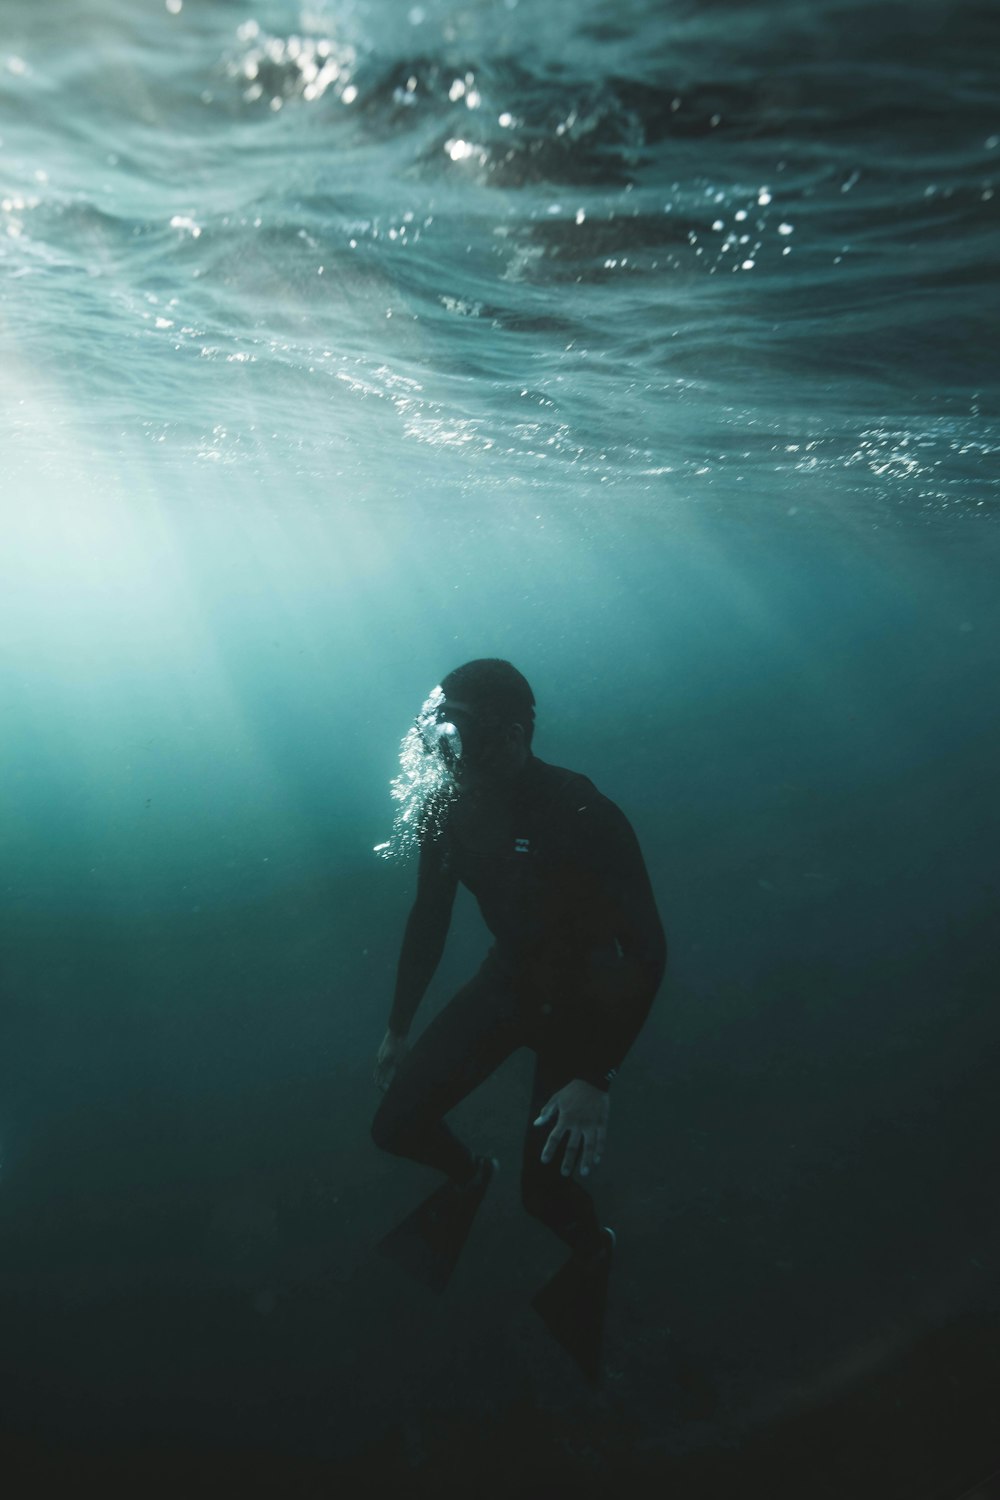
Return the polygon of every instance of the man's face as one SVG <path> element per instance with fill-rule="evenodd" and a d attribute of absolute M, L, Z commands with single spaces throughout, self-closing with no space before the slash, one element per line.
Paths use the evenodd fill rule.
<path fill-rule="evenodd" d="M 456 747 L 453 740 L 443 738 L 441 742 L 442 753 L 448 760 L 450 744 L 453 758 L 450 768 L 457 781 L 467 785 L 482 779 L 485 772 L 496 727 L 492 722 L 486 720 L 469 704 L 460 700 L 445 698 L 438 707 L 436 714 L 437 724 L 453 724 L 458 734 L 459 743 Z"/>

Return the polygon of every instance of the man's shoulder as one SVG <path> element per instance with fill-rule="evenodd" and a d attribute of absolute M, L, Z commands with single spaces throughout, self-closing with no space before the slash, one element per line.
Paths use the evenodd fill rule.
<path fill-rule="evenodd" d="M 534 756 L 531 766 L 531 771 L 534 789 L 540 794 L 550 798 L 571 797 L 577 794 L 586 795 L 597 795 L 597 789 L 592 781 L 582 773 L 546 762 Z"/>
<path fill-rule="evenodd" d="M 624 817 L 617 805 L 601 791 L 589 777 L 577 771 L 543 762 L 536 758 L 534 762 L 537 792 L 546 804 L 577 817 L 584 815 L 586 822 Z"/>

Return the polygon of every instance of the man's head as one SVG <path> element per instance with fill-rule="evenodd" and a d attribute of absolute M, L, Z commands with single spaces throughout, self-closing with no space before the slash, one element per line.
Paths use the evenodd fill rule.
<path fill-rule="evenodd" d="M 454 670 L 430 693 L 400 745 L 400 771 L 390 786 L 397 808 L 390 838 L 376 848 L 385 858 L 417 851 L 427 836 L 440 831 L 450 802 L 458 792 L 480 793 L 506 782 L 522 768 L 529 757 L 534 724 L 534 698 L 527 681 L 507 662 L 495 658 L 469 662 Z"/>
<path fill-rule="evenodd" d="M 464 780 L 469 773 L 502 778 L 516 772 L 528 757 L 534 728 L 534 696 L 526 679 L 508 661 L 486 657 L 468 662 L 450 672 L 441 682 L 443 699 L 437 711 L 437 720 L 454 724 L 460 737 L 460 765 Z"/>

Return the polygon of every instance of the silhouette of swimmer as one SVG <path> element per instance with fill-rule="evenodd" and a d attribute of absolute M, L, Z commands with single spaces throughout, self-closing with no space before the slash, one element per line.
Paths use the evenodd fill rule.
<path fill-rule="evenodd" d="M 441 1170 L 448 1180 L 382 1242 L 383 1251 L 432 1288 L 444 1290 L 497 1164 L 493 1157 L 471 1153 L 443 1118 L 517 1049 L 529 1046 L 537 1056 L 520 1172 L 523 1206 L 571 1247 L 570 1259 L 533 1301 L 538 1312 L 591 1380 L 598 1381 L 604 1310 L 615 1235 L 599 1218 L 583 1181 L 604 1157 L 611 1083 L 648 1014 L 665 970 L 666 941 L 638 841 L 625 815 L 583 775 L 548 764 L 533 754 L 534 696 L 525 678 L 507 661 L 483 658 L 458 667 L 431 693 L 404 745 L 407 795 L 423 779 L 431 790 L 423 802 L 411 800 L 403 815 L 419 851 L 418 891 L 405 927 L 388 1027 L 376 1057 L 375 1083 L 385 1092 L 371 1126 L 375 1143 L 386 1151 Z M 480 968 L 410 1046 L 411 1023 L 443 954 L 458 883 L 472 891 L 494 942 Z"/>

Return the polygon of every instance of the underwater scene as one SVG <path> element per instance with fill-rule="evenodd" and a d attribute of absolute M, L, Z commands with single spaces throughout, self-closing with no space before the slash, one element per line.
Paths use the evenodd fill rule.
<path fill-rule="evenodd" d="M 672 1494 L 680 1500 L 983 1500 L 1000 1465 L 1000 10 L 979 0 L 6 0 L 0 26 L 0 1476 L 10 1499 L 99 1486 L 103 1495 Z M 581 894 L 554 995 L 586 1042 L 586 1008 L 575 1010 L 580 952 L 642 970 L 636 1023 L 618 1049 L 575 1051 L 565 1074 L 534 1073 L 537 1029 L 506 1032 L 488 1066 L 425 1082 L 481 1173 L 445 1251 L 425 1205 L 458 1202 L 460 1173 L 400 1147 L 383 1109 L 414 1085 L 422 1037 L 459 995 L 475 1025 L 520 979 L 469 990 L 498 930 L 475 861 L 429 869 L 478 765 L 572 794 L 598 831 L 521 885 L 517 921 L 542 922 L 550 879 Z M 571 1084 L 583 1139 L 607 1140 L 601 1161 L 570 1180 L 609 1228 L 614 1265 L 558 1325 L 537 1300 L 570 1255 L 575 1235 L 535 1213 L 521 1158 L 537 1106 Z M 448 687 L 448 673 L 499 658 L 531 685 L 493 719 Z M 655 903 L 615 926 L 600 901 L 647 878 Z M 504 872 L 536 860 L 534 826 L 504 825 Z M 436 911 L 421 957 L 399 965 L 413 913 Z"/>

